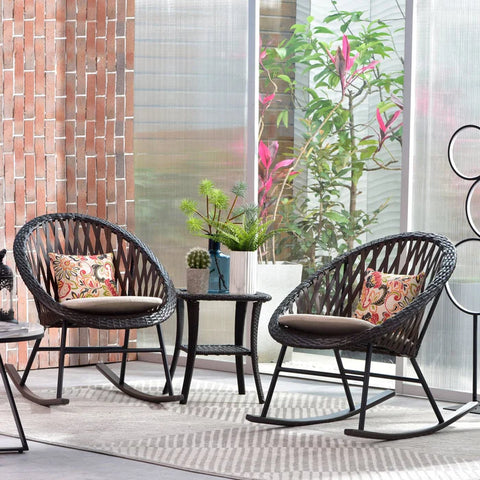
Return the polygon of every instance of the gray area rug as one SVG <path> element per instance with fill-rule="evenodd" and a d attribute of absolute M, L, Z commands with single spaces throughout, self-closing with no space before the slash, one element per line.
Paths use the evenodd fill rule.
<path fill-rule="evenodd" d="M 310 427 L 283 428 L 252 424 L 245 420 L 245 413 L 260 413 L 254 390 L 241 397 L 233 388 L 216 383 L 193 381 L 187 406 L 173 403 L 155 405 L 135 400 L 119 392 L 110 385 L 90 386 L 65 389 L 65 396 L 70 399 L 70 405 L 47 408 L 36 405 L 16 395 L 17 403 L 27 437 L 31 440 L 97 452 L 234 479 L 298 480 L 321 479 L 329 480 L 370 479 L 444 479 L 453 480 L 480 479 L 480 416 L 468 415 L 443 431 L 433 435 L 409 440 L 381 442 L 343 436 L 343 428 L 356 427 L 356 419 Z M 306 416 L 331 412 L 344 407 L 343 400 L 303 394 L 281 393 L 276 396 L 274 414 L 289 416 Z M 386 403 L 369 411 L 367 429 L 388 427 L 397 421 L 396 427 L 417 428 L 436 421 L 427 408 L 415 409 L 391 406 Z M 0 394 L 0 432 L 7 434 L 17 433 L 4 395 Z M 134 385 L 152 393 L 160 393 L 163 385 L 151 382 Z"/>

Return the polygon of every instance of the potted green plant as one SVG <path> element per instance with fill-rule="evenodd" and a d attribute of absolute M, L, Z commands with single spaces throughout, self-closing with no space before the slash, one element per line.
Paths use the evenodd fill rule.
<path fill-rule="evenodd" d="M 206 249 L 199 247 L 194 247 L 187 253 L 186 257 L 187 271 L 186 269 L 187 290 L 189 293 L 198 294 L 202 294 L 207 293 L 208 289 L 210 268 L 210 254 Z"/>
<path fill-rule="evenodd" d="M 235 222 L 215 222 L 213 226 L 215 227 L 215 232 L 212 236 L 215 240 L 221 243 L 230 249 L 230 293 L 254 293 L 256 290 L 256 266 L 258 262 L 257 257 L 257 252 L 266 242 L 277 234 L 286 230 L 283 228 L 272 228 L 273 221 L 265 221 L 261 216 L 257 205 L 246 205 L 243 209 L 243 215 L 239 221 Z"/>
<path fill-rule="evenodd" d="M 201 182 L 199 191 L 205 197 L 206 207 L 204 213 L 199 210 L 197 202 L 186 199 L 182 201 L 181 209 L 187 216 L 187 225 L 192 233 L 205 237 L 214 242 L 222 244 L 230 250 L 229 293 L 254 293 L 257 257 L 257 251 L 265 242 L 284 229 L 272 229 L 272 221 L 266 221 L 262 218 L 256 205 L 237 205 L 238 199 L 245 196 L 246 186 L 243 182 L 238 182 L 232 190 L 234 194 L 233 200 L 229 201 L 228 196 L 218 189 L 208 179 Z M 252 275 L 247 275 L 248 271 Z"/>
<path fill-rule="evenodd" d="M 191 233 L 208 238 L 208 246 L 211 262 L 208 293 L 225 293 L 229 292 L 230 262 L 230 257 L 220 250 L 220 243 L 212 238 L 216 230 L 213 223 L 234 221 L 243 214 L 243 210 L 239 210 L 237 204 L 240 198 L 245 198 L 247 187 L 244 182 L 236 182 L 231 190 L 233 197 L 231 202 L 228 194 L 215 186 L 211 180 L 205 179 L 200 182 L 198 192 L 204 200 L 205 210 L 202 209 L 197 201 L 190 199 L 183 199 L 180 205 L 180 209 L 187 217 L 187 227 Z"/>
<path fill-rule="evenodd" d="M 305 24 L 292 25 L 292 36 L 275 46 L 269 45 L 260 51 L 260 68 L 263 93 L 260 97 L 260 112 L 262 116 L 271 107 L 277 112 L 275 136 L 282 134 L 281 130 L 289 125 L 289 115 L 293 114 L 303 135 L 296 140 L 295 148 L 278 151 L 269 137 L 271 128 L 260 131 L 261 138 L 270 149 L 258 150 L 264 154 L 269 171 L 283 175 L 259 181 L 262 196 L 267 191 L 267 215 L 288 227 L 292 235 L 283 235 L 265 256 L 275 259 L 275 250 L 290 252 L 291 257 L 303 262 L 305 274 L 310 273 L 327 258 L 342 253 L 364 239 L 371 226 L 378 222 L 388 203 L 388 198 L 363 211 L 366 176 L 377 175 L 383 180 L 387 174 L 369 172 L 398 171 L 402 136 L 403 60 L 396 48 L 391 20 L 370 19 L 365 11 L 340 11 L 332 0 L 332 11 L 319 23 L 309 16 Z M 297 171 L 303 172 L 291 186 Z M 340 26 L 329 30 L 328 24 Z M 286 161 L 284 155 L 295 159 Z"/>

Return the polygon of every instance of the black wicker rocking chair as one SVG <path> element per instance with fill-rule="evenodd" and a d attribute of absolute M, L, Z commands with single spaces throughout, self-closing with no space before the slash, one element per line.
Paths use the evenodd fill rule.
<path fill-rule="evenodd" d="M 13 382 L 23 396 L 36 403 L 46 406 L 68 403 L 68 399 L 62 397 L 65 356 L 69 354 L 96 353 L 121 353 L 121 364 L 119 376 L 103 363 L 96 364 L 99 371 L 117 387 L 125 393 L 139 399 L 152 402 L 180 401 L 183 395 L 174 395 L 166 355 L 165 347 L 160 324 L 169 318 L 174 311 L 176 303 L 175 289 L 168 275 L 151 250 L 135 236 L 119 226 L 95 217 L 74 213 L 58 213 L 44 215 L 31 220 L 20 229 L 14 241 L 14 257 L 20 276 L 33 296 L 36 306 L 40 323 L 47 329 L 54 327 L 62 329 L 60 346 L 40 346 L 41 339 L 36 341 L 21 377 L 13 365 L 7 363 L 6 368 Z M 57 282 L 50 265 L 49 252 L 71 255 L 94 255 L 112 252 L 114 256 L 113 262 L 120 296 L 143 296 L 161 298 L 161 305 L 147 307 L 140 312 L 96 313 L 74 310 L 66 307 L 58 301 Z M 166 384 L 163 394 L 158 396 L 139 391 L 125 382 L 127 355 L 146 351 L 161 353 Z M 56 398 L 42 398 L 32 392 L 25 384 L 37 353 L 42 351 L 59 351 L 59 360 Z M 83 327 L 105 330 L 124 330 L 123 345 L 97 346 L 67 346 L 67 329 Z M 129 347 L 129 330 L 156 326 L 159 343 L 159 347 L 137 348 Z"/>
<path fill-rule="evenodd" d="M 247 415 L 248 421 L 281 426 L 297 426 L 318 424 L 345 419 L 359 414 L 358 429 L 346 429 L 344 433 L 352 436 L 385 440 L 401 439 L 430 434 L 443 429 L 473 409 L 478 402 L 470 402 L 460 407 L 448 419 L 444 418 L 419 367 L 416 357 L 442 291 L 455 267 L 456 251 L 451 242 L 443 236 L 415 232 L 391 236 L 360 246 L 336 259 L 302 283 L 287 296 L 272 315 L 269 325 L 270 335 L 282 345 L 266 399 L 260 415 Z M 404 308 L 381 324 L 355 333 L 313 333 L 278 322 L 286 314 L 310 314 L 352 317 L 359 299 L 367 267 L 381 272 L 416 276 L 420 271 L 425 273 L 424 285 L 418 296 Z M 345 410 L 323 416 L 299 419 L 273 417 L 268 415 L 278 378 L 281 372 L 341 379 L 348 406 Z M 412 431 L 386 432 L 365 430 L 366 413 L 368 409 L 394 396 L 396 392 L 389 390 L 369 397 L 369 385 L 370 377 L 394 379 L 419 384 L 423 387 L 438 422 L 432 426 Z M 305 349 L 333 350 L 339 372 L 322 372 L 283 366 L 286 351 L 289 346 Z M 417 377 L 401 377 L 371 371 L 371 360 L 374 353 L 409 358 Z M 344 368 L 341 351 L 356 351 L 365 352 L 365 365 L 363 371 Z M 351 380 L 361 382 L 362 388 L 360 403 L 355 404 L 349 385 Z"/>

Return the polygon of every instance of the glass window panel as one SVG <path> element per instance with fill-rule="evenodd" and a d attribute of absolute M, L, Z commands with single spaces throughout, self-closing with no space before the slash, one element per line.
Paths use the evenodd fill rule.
<path fill-rule="evenodd" d="M 177 287 L 185 287 L 185 255 L 189 248 L 197 245 L 207 247 L 207 240 L 195 237 L 186 230 L 185 215 L 178 209 L 182 198 L 197 198 L 197 186 L 202 179 L 209 178 L 218 186 L 229 190 L 234 182 L 246 179 L 247 89 L 248 2 L 241 0 L 136 0 L 135 51 L 135 206 L 136 232 L 153 250 L 167 269 Z M 204 343 L 222 342 L 222 337 L 230 338 L 233 334 L 232 323 L 215 322 L 201 329 L 199 342 Z M 166 325 L 169 344 L 173 341 L 175 322 L 170 320 Z M 143 332 L 138 333 L 142 342 Z"/>
<path fill-rule="evenodd" d="M 480 13 L 480 4 L 474 0 L 461 0 L 454 2 L 443 0 L 413 2 L 412 107 L 411 145 L 412 159 L 410 170 L 411 195 L 410 212 L 410 228 L 441 233 L 456 242 L 476 235 L 467 221 L 465 202 L 473 181 L 462 179 L 450 166 L 447 155 L 449 140 L 456 130 L 465 124 L 479 124 L 480 92 L 472 86 L 477 84 L 479 68 L 472 60 L 478 53 L 478 20 Z M 472 317 L 460 312 L 444 295 L 418 359 L 432 386 L 441 389 L 467 391 L 471 390 Z M 478 264 L 478 246 L 471 244 L 459 249 L 458 267 L 451 281 L 454 294 L 467 305 L 474 306 L 480 282 Z M 478 135 L 462 135 L 453 151 L 457 168 L 468 176 L 478 175 L 478 159 L 475 153 L 480 147 Z M 472 208 L 477 218 L 479 194 L 472 194 Z"/>

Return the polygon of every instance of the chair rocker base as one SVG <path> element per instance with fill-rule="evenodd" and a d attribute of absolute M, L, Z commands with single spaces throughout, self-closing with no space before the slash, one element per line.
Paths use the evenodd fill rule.
<path fill-rule="evenodd" d="M 126 383 L 121 381 L 120 377 L 116 374 L 108 367 L 104 363 L 100 363 L 95 366 L 112 384 L 124 393 L 132 397 L 145 401 L 154 403 L 173 402 L 177 402 L 183 400 L 183 395 L 168 395 L 170 394 L 155 396 L 139 391 Z"/>
<path fill-rule="evenodd" d="M 11 364 L 5 364 L 5 368 L 12 382 L 23 397 L 39 405 L 47 407 L 52 406 L 61 405 L 65 405 L 69 403 L 69 399 L 65 398 L 44 398 L 37 395 L 32 392 L 27 386 L 22 383 L 22 380 L 18 372 L 15 367 Z"/>
<path fill-rule="evenodd" d="M 453 405 L 445 407 L 444 406 L 444 410 L 456 411 L 457 410 L 464 405 L 462 404 L 456 404 L 458 405 Z M 475 414 L 480 415 L 480 405 L 477 405 L 477 406 L 468 412 L 471 414 Z M 472 400 L 475 401 L 477 400 Z"/>
<path fill-rule="evenodd" d="M 291 427 L 312 425 L 337 421 L 345 419 L 353 416 L 359 414 L 361 409 L 359 404 L 355 408 L 342 410 L 338 412 L 317 417 L 312 417 L 301 419 L 289 419 L 273 417 L 269 417 L 260 415 L 259 416 L 247 414 L 246 419 L 254 423 L 258 423 L 281 426 Z M 374 396 L 367 402 L 366 409 L 371 408 L 391 398 L 395 395 L 395 392 L 388 390 Z"/>
<path fill-rule="evenodd" d="M 345 429 L 343 434 L 350 436 L 370 439 L 385 440 L 398 440 L 412 438 L 432 434 L 450 425 L 465 415 L 478 406 L 478 402 L 473 401 L 459 407 L 453 415 L 441 422 L 435 425 L 421 429 L 402 432 L 380 432 L 357 429 Z"/>

